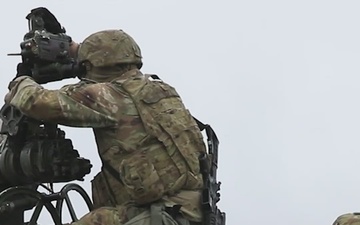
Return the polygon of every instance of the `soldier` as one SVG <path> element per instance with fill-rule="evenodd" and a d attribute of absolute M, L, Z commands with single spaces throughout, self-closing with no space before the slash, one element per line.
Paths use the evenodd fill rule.
<path fill-rule="evenodd" d="M 344 214 L 340 216 L 334 221 L 333 225 L 360 225 L 360 213 L 354 212 L 356 213 L 350 213 Z"/>
<path fill-rule="evenodd" d="M 99 155 L 103 165 L 101 170 L 92 181 L 92 196 L 95 209 L 72 224 L 79 225 L 149 224 L 154 225 L 167 224 L 171 225 L 200 224 L 202 217 L 200 205 L 201 190 L 203 186 L 202 176 L 199 170 L 198 156 L 206 150 L 200 130 L 190 113 L 185 107 L 179 95 L 173 87 L 160 80 L 157 76 L 144 75 L 140 70 L 142 66 L 142 55 L 139 47 L 132 37 L 122 30 L 115 29 L 100 31 L 90 35 L 80 44 L 72 43 L 77 52 L 77 60 L 85 66 L 86 72 L 79 83 L 65 86 L 58 90 L 47 90 L 33 80 L 29 69 L 25 64 L 19 63 L 16 78 L 9 85 L 10 92 L 5 96 L 5 101 L 18 109 L 24 114 L 35 119 L 75 127 L 93 127 Z"/>

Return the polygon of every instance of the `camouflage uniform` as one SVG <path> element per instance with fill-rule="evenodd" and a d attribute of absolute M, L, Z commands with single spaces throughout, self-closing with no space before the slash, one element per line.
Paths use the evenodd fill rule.
<path fill-rule="evenodd" d="M 360 213 L 348 213 L 340 216 L 334 221 L 333 225 L 360 225 Z"/>
<path fill-rule="evenodd" d="M 80 225 L 141 224 L 150 224 L 151 205 L 158 205 L 170 208 L 176 205 L 181 205 L 180 214 L 183 218 L 196 222 L 201 222 L 200 197 L 203 183 L 199 168 L 198 155 L 206 150 L 199 128 L 182 102 L 180 97 L 173 87 L 159 80 L 152 80 L 135 68 L 122 74 L 114 73 L 100 74 L 89 69 L 85 79 L 76 84 L 65 86 L 59 90 L 49 90 L 45 89 L 27 76 L 18 77 L 11 85 L 11 90 L 5 100 L 28 116 L 37 119 L 74 127 L 89 127 L 93 128 L 99 154 L 104 166 L 92 181 L 92 192 L 94 204 L 96 209 L 73 224 Z M 89 59 L 91 66 L 101 66 L 103 70 L 106 62 L 115 60 L 141 57 L 140 50 L 130 37 L 122 31 L 116 30 L 97 32 L 87 38 L 79 49 L 79 60 Z M 177 224 L 164 210 L 158 213 L 165 224 Z M 117 46 L 127 42 L 131 43 L 130 48 L 122 49 L 120 57 L 116 51 Z M 101 50 L 95 51 L 100 44 Z M 140 59 L 137 67 L 141 67 Z"/>

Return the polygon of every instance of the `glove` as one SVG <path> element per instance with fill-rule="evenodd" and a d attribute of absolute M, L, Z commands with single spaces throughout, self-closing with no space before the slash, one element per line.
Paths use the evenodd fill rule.
<path fill-rule="evenodd" d="M 29 65 L 25 63 L 18 63 L 17 67 L 17 71 L 15 79 L 16 78 L 22 76 L 31 76 L 32 74 L 31 68 L 30 65 Z"/>
<path fill-rule="evenodd" d="M 36 16 L 40 16 L 43 19 L 44 23 L 44 28 L 49 32 L 55 34 L 64 33 L 66 32 L 65 28 L 63 28 L 54 15 L 46 8 L 42 7 L 38 7 L 31 10 L 31 12 L 27 17 L 32 14 Z"/>

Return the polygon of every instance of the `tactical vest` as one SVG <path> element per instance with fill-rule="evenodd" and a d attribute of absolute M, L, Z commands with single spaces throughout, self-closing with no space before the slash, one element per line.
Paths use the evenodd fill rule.
<path fill-rule="evenodd" d="M 137 109 L 143 123 L 145 129 L 149 136 L 157 140 L 156 147 L 151 147 L 145 150 L 141 149 L 124 158 L 119 164 L 119 168 L 111 168 L 110 170 L 117 170 L 120 178 L 119 181 L 124 189 L 118 191 L 116 198 L 125 199 L 129 196 L 131 200 L 139 204 L 146 204 L 160 199 L 165 195 L 172 195 L 181 190 L 198 190 L 202 188 L 203 184 L 202 177 L 200 171 L 198 158 L 200 154 L 206 151 L 202 135 L 197 124 L 183 104 L 181 99 L 175 89 L 167 84 L 158 79 L 150 80 L 148 75 L 139 74 L 124 81 L 118 79 L 108 84 L 110 87 L 122 93 L 126 92 L 132 99 Z"/>

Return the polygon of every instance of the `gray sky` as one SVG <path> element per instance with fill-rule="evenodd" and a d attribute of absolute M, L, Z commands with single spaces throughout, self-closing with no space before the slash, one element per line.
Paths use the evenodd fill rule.
<path fill-rule="evenodd" d="M 5 56 L 11 52 L 18 52 L 23 35 L 27 30 L 27 22 L 24 17 L 34 7 L 45 6 L 53 12 L 73 39 L 80 42 L 91 33 L 108 28 L 121 28 L 133 36 L 142 49 L 144 60 L 143 72 L 158 74 L 163 80 L 175 86 L 193 115 L 214 128 L 220 140 L 220 148 L 218 177 L 222 182 L 220 208 L 227 213 L 227 225 L 246 224 L 311 225 L 332 223 L 337 216 L 343 213 L 360 210 L 360 179 L 359 175 L 360 143 L 360 107 L 359 103 L 360 61 L 359 1 L 307 0 L 297 1 L 265 0 L 243 1 L 239 0 L 205 1 L 89 1 L 36 1 L 13 0 L 6 2 L 0 15 L 1 41 L 3 45 L 0 49 L 1 96 L 5 95 L 8 82 L 13 78 L 19 58 Z M 64 128 L 81 155 L 91 159 L 95 166 L 83 185 L 89 191 L 91 177 L 98 172 L 100 166 L 91 130 L 87 129 Z M 75 79 L 51 84 L 46 87 L 57 88 L 67 83 L 75 83 Z M 86 211 L 79 203 L 79 214 Z M 44 218 L 42 224 L 50 224 Z"/>

